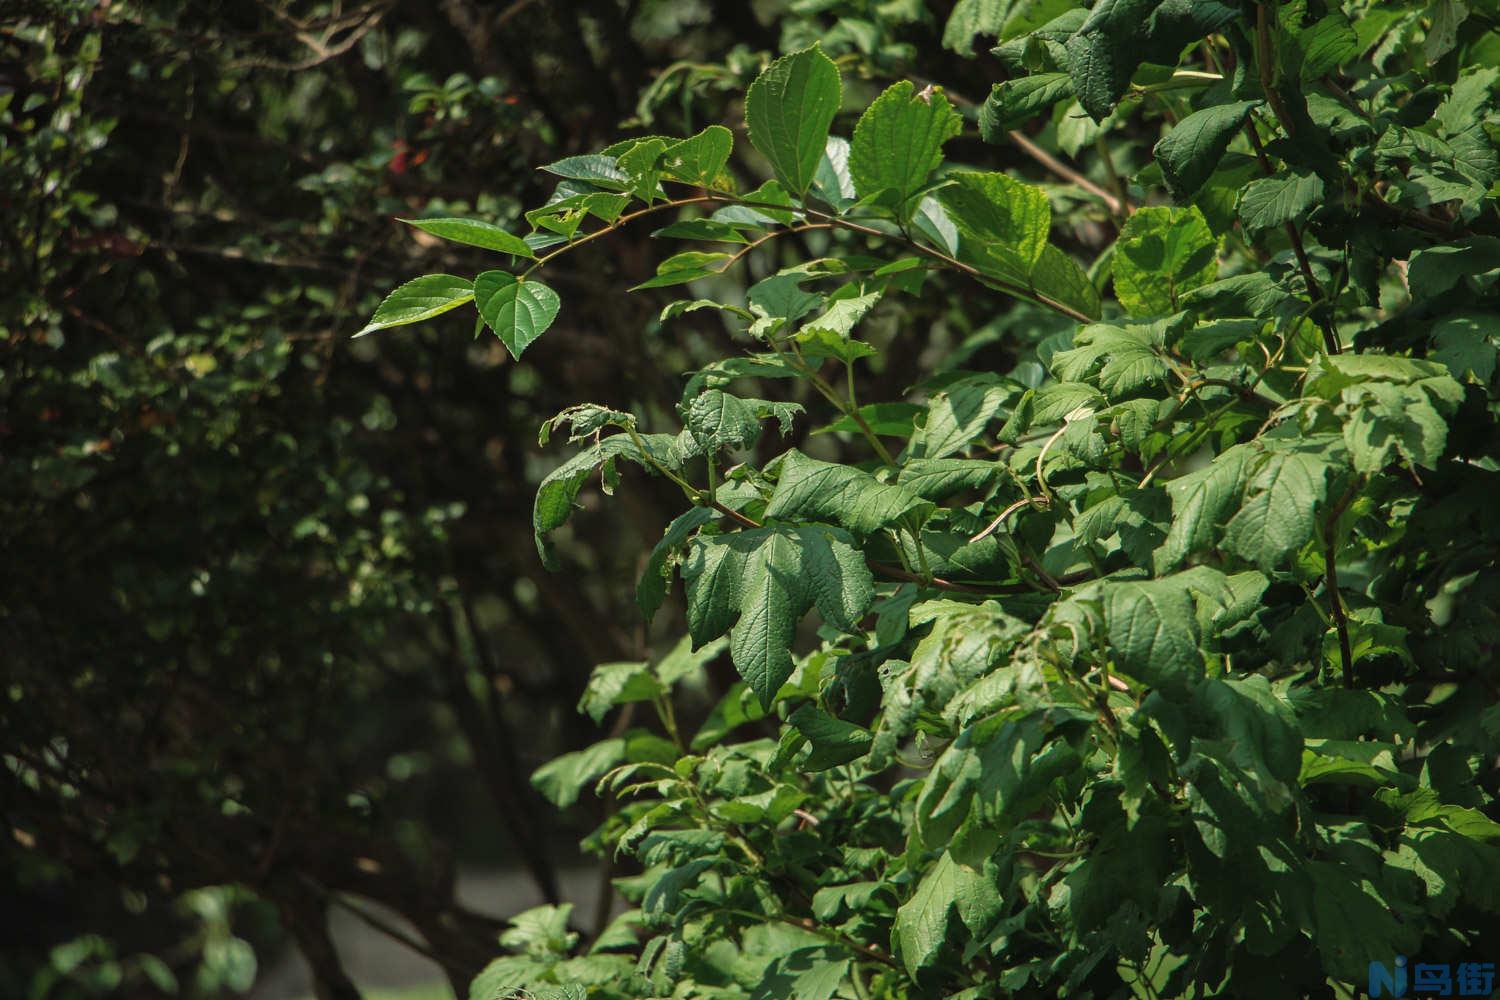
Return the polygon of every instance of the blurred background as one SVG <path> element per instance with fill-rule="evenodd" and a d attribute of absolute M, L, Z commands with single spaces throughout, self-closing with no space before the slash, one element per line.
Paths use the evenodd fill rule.
<path fill-rule="evenodd" d="M 943 37 L 955 4 L 938 0 L 515 0 L 4 0 L 0 27 L 0 998 L 351 996 L 445 998 L 495 954 L 499 919 L 545 901 L 569 899 L 585 932 L 612 906 L 608 869 L 576 848 L 602 814 L 590 799 L 559 815 L 527 783 L 544 760 L 599 738 L 573 706 L 594 663 L 643 658 L 672 624 L 670 607 L 648 635 L 632 600 L 640 563 L 682 500 L 635 476 L 606 514 L 577 518 L 563 539 L 564 573 L 543 571 L 528 530 L 534 485 L 566 452 L 536 445 L 538 424 L 579 400 L 669 415 L 687 370 L 725 351 L 725 330 L 708 309 L 660 330 L 665 293 L 621 294 L 653 273 L 660 254 L 643 226 L 594 243 L 548 276 L 568 304 L 557 327 L 517 365 L 460 310 L 424 325 L 350 341 L 383 294 L 415 274 L 483 270 L 484 252 L 431 239 L 396 217 L 463 214 L 525 231 L 521 211 L 543 203 L 551 186 L 535 166 L 639 133 L 689 134 L 714 121 L 743 131 L 739 94 L 770 57 L 819 39 L 845 70 L 847 107 L 861 108 L 890 78 L 939 79 L 959 95 L 983 96 L 999 73 L 986 57 L 956 61 L 971 39 Z M 997 349 L 997 303 L 970 292 L 963 306 L 933 295 L 881 321 L 921 332 L 892 342 L 876 375 L 891 398 L 917 377 L 926 344 L 959 358 Z M 749 283 L 776 265 L 768 257 L 725 281 Z"/>

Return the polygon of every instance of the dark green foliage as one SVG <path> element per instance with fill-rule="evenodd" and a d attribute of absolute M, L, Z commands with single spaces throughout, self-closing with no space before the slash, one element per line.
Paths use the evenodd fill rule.
<path fill-rule="evenodd" d="M 944 40 L 960 53 L 987 33 L 1021 75 L 997 85 L 977 117 L 987 140 L 1050 115 L 1064 153 L 1094 144 L 1103 183 L 1059 170 L 1107 209 L 1118 238 L 1075 263 L 1064 190 L 940 161 L 951 113 L 942 90 L 894 85 L 858 116 L 850 154 L 828 109 L 840 86 L 815 47 L 777 61 L 748 91 L 749 137 L 782 184 L 747 193 L 717 177 L 711 191 L 650 190 L 644 200 L 685 215 L 659 236 L 718 238 L 689 220 L 709 213 L 756 243 L 823 229 L 834 237 L 721 307 L 756 361 L 726 361 L 704 396 L 791 378 L 824 397 L 854 454 L 756 448 L 751 406 L 714 396 L 715 427 L 742 427 L 692 461 L 641 434 L 630 416 L 600 442 L 677 485 L 695 513 L 672 523 L 641 584 L 653 611 L 675 566 L 684 579 L 692 644 L 731 635 L 731 662 L 743 679 L 714 711 L 708 743 L 680 735 L 665 692 L 653 693 L 675 760 L 626 754 L 597 784 L 622 803 L 591 843 L 634 854 L 647 870 L 627 887 L 648 938 L 631 977 L 605 982 L 571 973 L 559 949 L 544 973 L 500 957 L 489 974 L 583 988 L 586 996 L 1001 996 L 1350 995 L 1371 963 L 1405 955 L 1478 958 L 1497 926 L 1491 879 L 1453 880 L 1497 863 L 1495 625 L 1476 608 L 1500 553 L 1486 483 L 1495 463 L 1494 349 L 1484 304 L 1494 278 L 1494 36 L 1456 32 L 1418 6 L 1354 4 L 1316 17 L 1302 7 L 1101 0 L 1086 12 L 1063 2 L 1022 23 L 1008 4 L 960 3 Z M 1013 296 L 1009 365 L 918 380 L 902 400 L 860 405 L 862 371 L 906 336 L 902 309 L 926 271 L 944 290 L 965 279 Z M 658 152 L 628 162 L 625 143 L 608 166 L 634 191 L 660 171 Z M 1118 179 L 1143 133 L 1157 161 Z M 570 506 L 544 491 L 537 507 L 551 526 Z M 742 252 L 718 256 L 684 281 L 738 266 Z M 820 185 L 812 151 L 834 125 L 822 168 L 836 179 Z M 810 643 L 796 625 L 815 606 L 825 626 Z M 875 315 L 895 318 L 894 341 L 871 335 Z M 881 303 L 823 323 L 862 295 Z M 613 691 L 620 666 L 595 675 Z"/>

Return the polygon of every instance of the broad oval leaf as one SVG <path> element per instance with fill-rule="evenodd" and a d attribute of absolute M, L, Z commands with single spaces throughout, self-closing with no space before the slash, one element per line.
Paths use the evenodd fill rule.
<path fill-rule="evenodd" d="M 667 176 L 673 180 L 709 187 L 714 186 L 726 166 L 733 147 L 733 133 L 722 125 L 711 125 L 696 135 L 668 146 L 662 156 L 662 166 Z"/>
<path fill-rule="evenodd" d="M 446 240 L 511 254 L 533 260 L 535 255 L 530 246 L 522 239 L 493 224 L 476 220 L 456 218 L 437 218 L 433 219 L 404 219 L 400 221 Z"/>
<path fill-rule="evenodd" d="M 1138 316 L 1164 315 L 1176 311 L 1183 295 L 1213 280 L 1217 272 L 1218 243 L 1197 206 L 1181 209 L 1155 206 L 1139 209 L 1122 227 L 1112 264 L 1116 295 L 1128 312 Z"/>
<path fill-rule="evenodd" d="M 1051 209 L 1045 192 L 1039 187 L 1018 181 L 1002 173 L 963 171 L 949 175 L 952 183 L 936 193 L 961 237 L 960 252 L 970 263 L 997 277 L 1028 283 L 1033 269 L 1042 256 L 1050 227 Z"/>
<path fill-rule="evenodd" d="M 495 270 L 481 273 L 474 281 L 474 297 L 482 318 L 501 340 L 515 359 L 553 323 L 560 308 L 559 298 L 552 289 L 538 281 L 520 279 L 507 272 Z"/>
<path fill-rule="evenodd" d="M 769 160 L 776 176 L 786 189 L 800 198 L 812 183 L 823 156 L 831 124 L 840 104 L 842 88 L 837 66 L 816 45 L 777 59 L 759 75 L 746 93 L 746 118 L 751 144 Z"/>
<path fill-rule="evenodd" d="M 1240 130 L 1250 112 L 1259 103 L 1254 101 L 1240 101 L 1207 108 L 1195 112 L 1182 119 L 1154 148 L 1153 153 L 1169 189 L 1177 201 L 1185 202 L 1191 199 L 1213 173 L 1234 134 Z"/>
<path fill-rule="evenodd" d="M 904 211 L 912 194 L 919 190 L 942 159 L 941 145 L 961 132 L 962 120 L 941 90 L 928 89 L 919 94 L 911 81 L 901 81 L 888 88 L 860 117 L 854 132 L 849 159 L 849 168 L 860 198 L 866 198 L 888 191 L 891 203 Z"/>
<path fill-rule="evenodd" d="M 447 312 L 474 299 L 475 295 L 473 284 L 466 279 L 446 274 L 434 274 L 420 277 L 404 283 L 389 294 L 376 310 L 367 325 L 353 336 L 360 337 L 382 329 L 415 323 Z"/>

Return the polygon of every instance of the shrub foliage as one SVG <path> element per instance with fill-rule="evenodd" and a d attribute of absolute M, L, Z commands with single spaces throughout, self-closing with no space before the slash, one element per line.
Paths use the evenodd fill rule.
<path fill-rule="evenodd" d="M 687 376 L 675 414 L 578 404 L 542 427 L 575 448 L 538 489 L 532 527 L 544 562 L 570 565 L 554 548 L 586 492 L 612 493 L 630 468 L 680 487 L 683 510 L 643 556 L 637 599 L 648 621 L 680 584 L 687 632 L 652 661 L 600 665 L 579 706 L 599 722 L 623 705 L 611 737 L 543 766 L 534 784 L 562 808 L 591 789 L 615 805 L 587 846 L 641 866 L 619 884 L 635 906 L 583 946 L 564 906 L 521 914 L 470 995 L 485 1000 L 522 988 L 539 997 L 1350 996 L 1372 961 L 1477 959 L 1500 906 L 1494 657 L 1497 559 L 1494 282 L 1500 272 L 1493 13 L 1489 4 L 1175 2 L 959 2 L 944 38 L 960 54 L 988 35 L 1007 75 L 979 105 L 923 81 L 899 81 L 868 102 L 816 44 L 770 63 L 744 94 L 744 133 L 715 124 L 687 137 L 643 136 L 545 166 L 559 182 L 522 237 L 470 219 L 418 220 L 429 233 L 510 256 L 474 278 L 428 274 L 391 292 L 365 333 L 469 306 L 518 360 L 566 307 L 547 282 L 573 248 L 640 220 L 674 245 L 642 287 L 690 287 L 662 316 L 665 333 L 703 309 L 722 318 L 723 358 Z M 977 364 L 974 342 L 954 350 L 892 399 L 865 392 L 895 342 L 925 336 L 903 303 L 993 295 L 1002 364 Z M 694 731 L 679 708 L 714 663 L 738 676 Z M 1064 184 L 981 168 L 986 142 L 1027 150 Z M 769 261 L 770 269 L 730 302 L 717 275 Z"/>

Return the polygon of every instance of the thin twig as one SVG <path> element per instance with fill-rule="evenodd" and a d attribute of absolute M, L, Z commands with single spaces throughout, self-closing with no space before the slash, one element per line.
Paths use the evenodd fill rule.
<path fill-rule="evenodd" d="M 1132 209 L 1127 202 L 1060 161 L 1038 146 L 1018 130 L 1011 130 L 1007 135 L 1022 151 L 1045 168 L 1103 201 L 1112 215 L 1128 214 Z"/>

